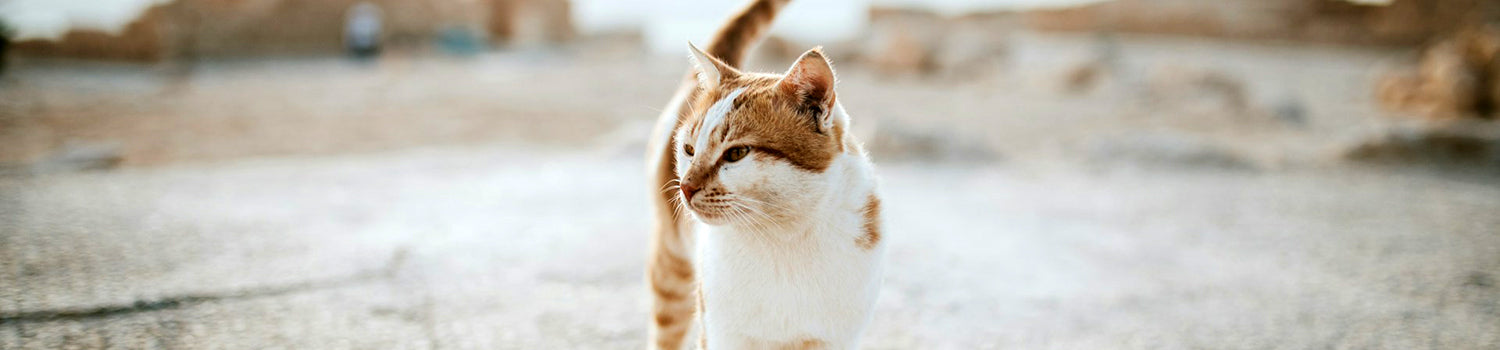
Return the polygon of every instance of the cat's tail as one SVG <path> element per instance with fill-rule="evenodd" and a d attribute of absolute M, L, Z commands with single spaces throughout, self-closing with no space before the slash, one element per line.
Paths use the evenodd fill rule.
<path fill-rule="evenodd" d="M 722 25 L 706 45 L 706 53 L 718 58 L 732 67 L 739 68 L 748 49 L 762 38 L 769 29 L 777 14 L 790 0 L 755 0 L 740 10 Z"/>

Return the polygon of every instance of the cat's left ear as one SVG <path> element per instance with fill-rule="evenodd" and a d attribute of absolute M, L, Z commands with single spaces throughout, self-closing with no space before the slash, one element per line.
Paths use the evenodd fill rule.
<path fill-rule="evenodd" d="M 691 59 L 695 66 L 696 74 L 701 87 L 706 89 L 716 87 L 724 80 L 737 75 L 738 73 L 734 68 L 700 50 L 690 42 L 688 43 Z"/>
<path fill-rule="evenodd" d="M 813 118 L 818 132 L 826 132 L 832 129 L 833 123 L 832 113 L 835 96 L 834 88 L 835 82 L 835 75 L 831 64 L 822 51 L 822 47 L 816 47 L 803 54 L 786 73 L 778 84 L 778 88 L 784 93 L 797 98 L 798 110 Z"/>

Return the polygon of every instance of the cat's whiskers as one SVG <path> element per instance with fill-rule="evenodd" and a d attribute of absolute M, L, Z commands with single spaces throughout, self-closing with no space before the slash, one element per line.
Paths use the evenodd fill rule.
<path fill-rule="evenodd" d="M 748 208 L 737 202 L 730 202 L 734 203 L 731 207 L 730 213 L 734 216 L 733 220 L 739 223 L 750 232 L 763 239 L 770 236 L 764 227 L 757 224 L 753 219 L 749 217 L 746 211 Z"/>
<path fill-rule="evenodd" d="M 765 206 L 782 211 L 792 211 L 791 208 L 784 205 L 754 199 L 749 197 L 739 196 L 735 196 L 735 200 L 741 200 L 753 203 L 758 205 Z M 763 210 L 762 211 L 763 214 L 769 214 Z"/>
<path fill-rule="evenodd" d="M 660 190 L 662 193 L 666 193 L 667 191 L 676 189 L 680 188 L 681 181 L 677 179 L 672 179 L 663 185 Z"/>
<path fill-rule="evenodd" d="M 740 220 L 742 224 L 763 238 L 772 237 L 769 233 L 775 227 L 771 227 L 772 222 L 768 221 L 770 217 L 739 201 L 731 201 L 733 208 L 739 215 L 742 219 Z M 764 218 L 768 220 L 757 220 L 757 218 Z M 741 196 L 735 199 L 743 199 Z"/>
<path fill-rule="evenodd" d="M 754 201 L 743 197 L 736 197 L 733 202 L 739 210 L 748 215 L 754 215 L 752 219 L 759 218 L 765 220 L 752 220 L 752 223 L 758 226 L 763 227 L 770 221 L 770 217 L 763 212 L 745 204 L 745 202 L 749 202 L 754 203 Z"/>
<path fill-rule="evenodd" d="M 816 215 L 802 216 L 800 217 L 805 220 L 812 220 L 805 223 L 816 227 L 829 227 L 833 224 L 828 218 Z M 762 201 L 744 197 L 739 198 L 740 199 L 773 208 L 780 209 L 784 212 L 791 212 L 792 210 L 787 207 L 770 202 Z M 776 228 L 784 228 L 785 221 L 778 221 L 775 217 L 764 211 L 757 212 L 761 215 Z"/>
<path fill-rule="evenodd" d="M 749 206 L 745 206 L 754 214 L 759 216 L 772 228 L 783 228 L 783 221 L 777 220 L 778 216 L 772 214 L 763 208 L 759 209 Z M 789 207 L 779 204 L 754 199 L 752 198 L 738 196 L 734 199 L 739 200 L 776 210 L 782 214 L 787 213 L 792 211 Z"/>
<path fill-rule="evenodd" d="M 687 208 L 686 200 L 682 198 L 682 194 L 676 194 L 668 197 L 669 204 L 673 207 L 673 213 L 674 217 L 680 217 Z M 662 191 L 665 192 L 666 190 Z"/>
<path fill-rule="evenodd" d="M 748 213 L 760 217 L 759 225 L 765 230 L 769 231 L 780 230 L 783 228 L 782 224 L 774 220 L 774 218 L 762 211 L 747 206 L 746 208 Z"/>

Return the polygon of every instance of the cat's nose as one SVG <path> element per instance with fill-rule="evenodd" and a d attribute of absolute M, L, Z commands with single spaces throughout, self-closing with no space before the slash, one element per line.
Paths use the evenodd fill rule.
<path fill-rule="evenodd" d="M 690 200 L 694 194 L 700 189 L 690 184 L 683 183 L 680 187 L 684 200 Z"/>

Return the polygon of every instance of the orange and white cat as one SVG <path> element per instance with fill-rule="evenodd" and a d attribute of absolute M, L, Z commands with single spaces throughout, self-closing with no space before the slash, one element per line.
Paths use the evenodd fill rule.
<path fill-rule="evenodd" d="M 648 268 L 649 281 L 655 294 L 653 344 L 660 349 L 679 349 L 694 314 L 701 321 L 699 347 L 717 349 L 856 349 L 877 297 L 883 269 L 880 208 L 873 165 L 850 131 L 850 118 L 836 98 L 834 70 L 818 47 L 804 53 L 785 74 L 744 73 L 737 69 L 745 50 L 766 28 L 786 0 L 756 0 L 731 18 L 709 43 L 707 53 L 689 45 L 697 79 L 689 79 L 660 118 L 649 157 L 654 189 L 666 189 L 654 198 L 657 223 Z"/>

